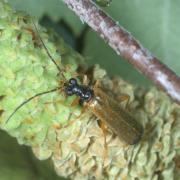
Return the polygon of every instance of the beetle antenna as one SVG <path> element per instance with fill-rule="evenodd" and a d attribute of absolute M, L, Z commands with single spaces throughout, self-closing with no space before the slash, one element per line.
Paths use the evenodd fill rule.
<path fill-rule="evenodd" d="M 34 21 L 32 19 L 32 22 L 34 26 L 40 40 L 47 54 L 53 63 L 54 63 L 62 77 L 65 79 L 66 79 L 62 71 L 63 71 L 58 65 L 54 59 L 51 55 L 48 49 L 43 41 L 41 37 L 38 29 Z"/>
<path fill-rule="evenodd" d="M 13 116 L 21 107 L 29 102 L 33 99 L 39 96 L 50 93 L 56 91 L 60 89 L 58 86 L 57 88 L 51 89 L 51 90 L 39 93 L 38 93 L 35 95 L 31 97 L 24 101 L 15 108 L 15 109 L 10 115 L 6 121 L 7 124 L 9 121 Z"/>

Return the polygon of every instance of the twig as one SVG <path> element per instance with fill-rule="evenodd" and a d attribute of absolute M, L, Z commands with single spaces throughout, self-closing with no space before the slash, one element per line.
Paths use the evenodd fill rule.
<path fill-rule="evenodd" d="M 118 55 L 120 55 L 124 58 L 130 63 L 139 71 L 149 78 L 156 86 L 163 90 L 175 101 L 180 105 L 180 78 L 171 70 L 163 64 L 146 49 L 128 32 L 116 22 L 102 10 L 98 7 L 90 0 L 63 0 L 67 6 L 75 12 L 80 18 L 84 22 L 85 22 L 93 29 L 116 51 Z"/>

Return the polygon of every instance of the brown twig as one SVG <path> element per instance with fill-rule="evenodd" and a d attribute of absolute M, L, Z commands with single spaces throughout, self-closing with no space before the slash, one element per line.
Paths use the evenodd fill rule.
<path fill-rule="evenodd" d="M 139 71 L 149 78 L 155 85 L 163 90 L 175 101 L 180 105 L 180 78 L 172 71 L 168 67 L 163 64 L 146 49 L 142 47 L 142 45 L 128 32 L 122 27 L 118 24 L 109 16 L 102 10 L 98 7 L 90 0 L 64 0 L 65 4 L 77 14 L 83 22 L 85 22 L 101 36 L 116 52 L 124 58 L 130 63 Z"/>

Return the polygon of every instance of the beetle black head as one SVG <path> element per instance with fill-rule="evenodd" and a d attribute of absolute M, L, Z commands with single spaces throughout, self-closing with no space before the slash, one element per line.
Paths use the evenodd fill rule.
<path fill-rule="evenodd" d="M 69 78 L 69 85 L 77 85 L 77 80 L 75 78 L 71 78 L 70 80 Z"/>
<path fill-rule="evenodd" d="M 65 84 L 65 93 L 70 96 L 74 94 L 75 94 L 74 89 L 78 86 L 77 81 L 75 78 L 71 78 L 68 82 L 68 83 Z"/>
<path fill-rule="evenodd" d="M 80 104 L 84 104 L 82 103 L 86 102 L 90 101 L 93 95 L 93 90 L 88 87 L 90 86 L 79 85 L 76 79 L 75 78 L 71 78 L 68 82 L 68 83 L 65 84 L 65 92 L 68 96 L 75 95 L 79 97 L 80 99 Z"/>

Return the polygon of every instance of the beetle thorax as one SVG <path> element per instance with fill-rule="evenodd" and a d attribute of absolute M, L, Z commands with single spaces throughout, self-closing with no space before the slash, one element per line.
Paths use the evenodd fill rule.
<path fill-rule="evenodd" d="M 93 93 L 94 95 L 92 88 L 91 90 L 89 86 L 79 85 L 76 79 L 72 78 L 67 82 L 69 83 L 65 84 L 65 93 L 69 96 L 75 95 L 79 97 L 80 99 L 80 104 L 84 104 L 82 103 L 87 102 L 91 100 L 93 96 Z"/>

